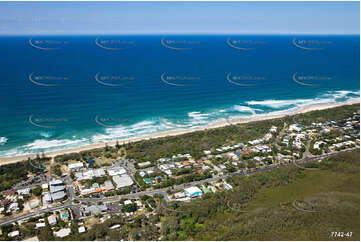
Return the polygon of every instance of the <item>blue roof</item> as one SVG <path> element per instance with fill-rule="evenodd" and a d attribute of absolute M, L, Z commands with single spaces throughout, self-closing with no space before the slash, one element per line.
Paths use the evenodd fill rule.
<path fill-rule="evenodd" d="M 234 152 L 235 155 L 240 156 L 241 154 L 237 152 Z"/>
<path fill-rule="evenodd" d="M 92 163 L 95 162 L 93 158 L 88 158 L 88 162 Z"/>

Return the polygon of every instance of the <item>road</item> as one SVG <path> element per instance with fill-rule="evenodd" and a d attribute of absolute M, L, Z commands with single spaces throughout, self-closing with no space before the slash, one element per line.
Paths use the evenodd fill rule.
<path fill-rule="evenodd" d="M 277 144 L 281 141 L 280 140 L 283 136 L 285 132 L 286 126 L 287 128 L 287 123 L 284 123 L 284 125 L 282 129 L 277 136 L 273 144 L 277 147 L 278 150 L 281 150 L 281 147 Z"/>
<path fill-rule="evenodd" d="M 229 174 L 210 178 L 203 180 L 175 186 L 172 188 L 167 187 L 167 188 L 158 189 L 133 193 L 134 194 L 119 195 L 114 197 L 106 198 L 91 198 L 77 199 L 77 200 L 84 203 L 91 202 L 101 202 L 105 203 L 118 201 L 124 198 L 132 199 L 133 198 L 137 198 L 141 196 L 148 195 L 160 194 L 166 197 L 167 191 L 169 189 L 173 191 L 179 189 L 183 189 L 187 187 L 198 185 L 208 182 L 216 181 L 220 179 L 224 179 L 228 177 L 235 176 L 244 176 L 256 173 L 268 171 L 282 167 L 292 165 L 295 163 L 288 163 L 290 164 L 275 165 L 267 167 L 234 173 Z M 77 207 L 81 204 L 73 204 L 73 199 L 77 198 L 75 196 L 64 204 L 55 206 L 48 208 L 36 211 L 31 213 L 0 221 L 0 226 L 18 221 L 24 219 L 40 215 L 40 214 L 66 208 Z M 341 153 L 349 152 L 355 149 L 358 149 L 359 147 L 351 148 L 345 150 L 332 153 L 325 154 L 312 157 L 307 157 L 297 161 L 298 164 L 321 159 Z"/>
<path fill-rule="evenodd" d="M 61 179 L 64 183 L 66 186 L 68 196 L 69 194 L 70 201 L 72 201 L 76 198 L 73 182 L 69 175 L 66 176 L 61 178 Z"/>
<path fill-rule="evenodd" d="M 220 176 L 213 177 L 206 179 L 198 181 L 191 182 L 186 184 L 177 185 L 172 188 L 169 187 L 165 188 L 139 192 L 130 194 L 123 195 L 119 195 L 114 197 L 106 198 L 88 198 L 78 199 L 79 201 L 84 202 L 111 202 L 118 201 L 124 198 L 126 199 L 137 198 L 145 195 L 164 194 L 168 190 L 175 191 L 173 190 L 183 189 L 188 187 L 202 184 L 208 182 L 216 181 L 222 179 L 233 176 L 244 176 L 249 175 L 255 173 L 267 171 L 281 167 L 286 166 L 293 165 L 293 163 L 289 163 L 291 164 L 274 165 L 270 167 L 266 167 L 252 170 L 238 172 Z M 297 163 L 304 163 L 312 160 L 316 160 L 325 158 L 339 153 L 347 152 L 354 149 L 346 150 L 334 153 L 325 154 L 317 156 L 311 157 L 307 157 L 303 159 L 297 161 Z"/>
<path fill-rule="evenodd" d="M 79 205 L 75 205 L 69 202 L 68 203 L 51 207 L 43 209 L 33 212 L 26 214 L 21 215 L 16 217 L 0 221 L 0 226 L 18 221 L 20 220 L 29 218 L 37 216 L 41 214 L 45 213 L 62 209 L 69 208 L 77 206 L 81 206 Z"/>
<path fill-rule="evenodd" d="M 302 158 L 304 159 L 310 156 L 312 156 L 312 155 L 309 150 L 310 150 L 310 146 L 311 140 L 310 137 L 307 141 L 306 145 L 306 149 L 304 153 L 303 154 Z"/>

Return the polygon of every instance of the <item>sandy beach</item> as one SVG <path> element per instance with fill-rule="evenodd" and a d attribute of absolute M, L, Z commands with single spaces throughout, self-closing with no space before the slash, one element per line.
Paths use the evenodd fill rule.
<path fill-rule="evenodd" d="M 267 120 L 271 119 L 280 118 L 289 115 L 293 115 L 317 110 L 321 110 L 340 106 L 360 103 L 359 99 L 342 103 L 332 104 L 321 104 L 305 106 L 294 112 L 282 113 L 277 114 L 259 115 L 253 117 L 241 118 L 236 118 L 223 121 L 214 122 L 205 127 L 194 129 L 183 130 L 175 131 L 169 131 L 153 134 L 147 135 L 140 137 L 123 140 L 119 140 L 120 145 L 121 144 L 162 137 L 179 135 L 196 131 L 217 128 L 233 124 L 246 123 L 256 121 Z M 105 142 L 103 143 L 94 144 L 81 147 L 64 150 L 57 151 L 46 153 L 47 156 L 52 158 L 58 155 L 69 153 L 78 152 L 98 148 L 105 147 Z M 0 158 L 0 165 L 19 162 L 25 160 L 29 157 L 34 157 L 37 155 L 33 154 L 34 155 L 28 155 L 12 157 L 8 157 Z M 106 142 L 107 145 L 112 146 L 116 145 L 116 140 L 111 142 Z"/>

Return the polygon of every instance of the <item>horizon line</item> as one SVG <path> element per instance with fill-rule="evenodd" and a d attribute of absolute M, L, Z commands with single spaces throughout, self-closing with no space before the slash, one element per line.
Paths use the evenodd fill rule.
<path fill-rule="evenodd" d="M 304 35 L 311 36 L 360 36 L 360 33 L 78 33 L 74 34 L 70 33 L 47 33 L 25 34 L 4 34 L 0 33 L 0 37 L 18 37 L 41 36 L 97 36 L 161 36 L 173 36 L 177 35 L 190 36 L 211 35 L 224 36 L 230 36 L 234 35 L 236 36 L 247 35 L 270 36 L 306 36 Z"/>

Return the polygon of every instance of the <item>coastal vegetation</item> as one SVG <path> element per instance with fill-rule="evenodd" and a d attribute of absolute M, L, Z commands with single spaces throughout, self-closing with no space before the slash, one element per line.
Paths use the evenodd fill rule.
<path fill-rule="evenodd" d="M 359 109 L 359 104 L 347 105 L 330 109 L 320 110 L 299 114 L 292 116 L 286 116 L 282 118 L 238 124 L 233 124 L 218 128 L 203 130 L 176 136 L 172 136 L 140 141 L 126 144 L 125 147 L 127 151 L 127 157 L 137 160 L 137 162 L 154 161 L 162 157 L 170 157 L 175 154 L 181 154 L 190 153 L 196 160 L 204 155 L 202 150 L 207 150 L 211 148 L 219 147 L 226 144 L 231 145 L 263 137 L 272 125 L 277 126 L 279 129 L 283 127 L 284 122 L 291 123 L 298 122 L 305 125 L 314 122 L 320 122 L 328 120 L 341 120 L 346 118 Z"/>
<path fill-rule="evenodd" d="M 227 180 L 234 186 L 234 190 L 205 195 L 200 199 L 187 203 L 175 203 L 170 206 L 173 210 L 158 210 L 162 217 L 162 227 L 161 234 L 168 240 L 295 240 L 320 240 L 341 239 L 343 238 L 332 238 L 332 232 L 337 231 L 352 232 L 352 237 L 342 239 L 353 240 L 359 240 L 360 202 L 359 164 L 360 160 L 359 149 L 351 152 L 336 155 L 324 160 L 313 167 L 319 167 L 321 170 L 305 170 L 294 167 L 286 167 L 272 171 L 245 177 L 232 177 Z"/>
<path fill-rule="evenodd" d="M 169 157 L 175 154 L 179 154 L 189 153 L 196 159 L 203 155 L 203 150 L 209 149 L 213 147 L 218 147 L 225 144 L 235 144 L 241 142 L 246 142 L 252 139 L 262 137 L 272 125 L 282 127 L 284 122 L 290 123 L 297 122 L 305 125 L 314 122 L 321 122 L 327 120 L 333 120 L 335 121 L 344 119 L 350 116 L 354 112 L 359 111 L 359 104 L 346 105 L 329 109 L 313 111 L 280 118 L 246 123 L 242 124 L 234 124 L 223 127 L 198 131 L 181 135 L 150 139 L 122 145 L 117 144 L 115 147 L 110 146 L 84 151 L 77 153 L 75 152 L 56 156 L 54 159 L 57 163 L 66 163 L 72 160 L 85 161 L 89 158 L 98 157 L 104 157 L 106 160 L 105 154 L 110 152 L 115 157 L 121 153 L 121 155 L 127 154 L 127 158 L 132 158 L 139 162 L 149 161 L 153 162 L 162 157 Z M 26 179 L 29 174 L 43 172 L 30 164 L 33 164 L 27 160 L 11 164 L 2 165 L 0 168 L 0 191 L 10 189 L 12 185 Z M 39 155 L 36 159 L 31 159 L 37 164 L 50 159 Z M 59 174 L 59 169 L 54 168 L 54 172 Z"/>
<path fill-rule="evenodd" d="M 239 124 L 230 124 L 223 127 L 207 129 L 175 136 L 169 136 L 133 142 L 114 147 L 107 146 L 103 148 L 99 148 L 82 152 L 56 156 L 55 160 L 61 162 L 66 161 L 70 159 L 75 160 L 84 160 L 90 157 L 97 157 L 102 156 L 107 152 L 113 153 L 113 157 L 118 153 L 120 149 L 125 148 L 127 158 L 136 160 L 137 162 L 154 161 L 162 157 L 170 157 L 175 154 L 183 154 L 190 153 L 196 160 L 204 155 L 203 150 L 221 146 L 225 144 L 232 145 L 242 142 L 247 142 L 250 140 L 260 138 L 264 136 L 272 125 L 277 126 L 279 129 L 283 127 L 284 122 L 291 123 L 297 122 L 304 125 L 307 125 L 313 122 L 322 122 L 328 120 L 333 120 L 335 121 L 344 119 L 348 117 L 354 112 L 359 111 L 359 104 L 346 105 L 329 109 L 319 110 L 287 116 L 280 118 L 252 122 Z"/>
<path fill-rule="evenodd" d="M 352 148 L 356 146 L 359 129 L 359 108 L 356 104 L 342 107 L 342 111 L 326 120 L 322 117 L 327 110 L 318 111 L 275 119 L 253 122 L 194 132 L 182 135 L 141 141 L 123 145 L 110 146 L 57 157 L 48 170 L 52 175 L 61 176 L 65 166 L 78 160 L 86 163 L 86 169 L 123 164 L 133 171 L 133 178 L 141 190 L 163 188 L 163 194 L 147 195 L 140 197 L 141 203 L 135 199 L 130 202 L 123 198 L 116 207 L 109 204 L 110 214 L 107 218 L 95 211 L 92 219 L 78 221 L 76 216 L 69 222 L 60 221 L 53 227 L 48 224 L 40 230 L 34 228 L 41 219 L 30 219 L 28 223 L 14 227 L 7 225 L 3 227 L 1 239 L 9 240 L 8 231 L 19 230 L 21 235 L 15 238 L 20 239 L 36 236 L 41 240 L 54 240 L 53 230 L 57 231 L 63 228 L 71 228 L 71 234 L 61 240 L 237 240 L 292 240 L 295 236 L 304 240 L 323 240 L 332 239 L 332 233 L 341 231 L 353 235 L 347 240 L 359 239 L 359 158 L 359 150 L 347 150 L 333 155 L 335 144 L 340 143 L 339 147 Z M 25 185 L 33 184 L 32 194 L 39 197 L 43 192 L 38 183 L 42 176 L 34 176 L 45 171 L 50 159 L 44 156 L 5 166 L 0 173 L 0 179 L 11 179 L 11 188 L 19 189 Z M 201 188 L 204 193 L 200 198 L 181 203 L 183 190 L 174 187 L 178 185 L 208 179 L 219 173 L 230 175 L 208 183 L 204 181 Z M 242 153 L 242 161 L 232 163 L 217 147 L 247 142 L 252 139 L 238 154 Z M 264 144 L 269 147 L 265 155 L 259 150 L 255 152 L 248 152 L 255 138 L 262 138 L 269 130 L 271 126 L 277 126 L 279 133 L 272 132 L 274 136 Z M 291 132 L 291 123 L 310 133 L 302 146 L 295 148 L 292 144 L 298 140 L 288 136 L 300 134 Z M 80 185 L 87 187 L 99 186 L 112 179 L 109 175 L 78 181 Z M 272 169 L 275 163 L 274 156 L 291 154 L 298 158 L 298 164 L 292 165 L 292 160 L 278 164 L 277 169 Z M 311 162 L 300 158 L 307 149 L 312 154 L 332 154 L 327 158 L 318 157 Z M 129 186 L 121 190 L 104 192 L 105 197 L 135 192 Z M 170 166 L 165 160 L 171 160 L 175 165 L 183 164 L 184 168 L 174 169 L 171 175 L 160 170 Z M 238 170 L 251 168 L 251 175 L 229 174 Z M 6 172 L 13 174 L 9 169 L 22 171 L 18 176 L 7 176 Z M 79 226 L 85 224 L 87 233 L 80 233 Z M 205 157 L 204 150 L 212 150 L 212 155 Z M 24 207 L 24 201 L 18 201 L 20 212 Z M 74 172 L 70 172 L 70 178 L 75 179 Z M 113 211 L 123 211 L 122 215 L 117 214 Z M 261 156 L 264 156 L 263 163 L 259 162 Z M 102 205 L 103 201 L 98 201 L 96 205 Z M 164 197 L 164 190 L 170 196 Z M 203 142 L 207 142 L 207 147 L 203 147 Z M 191 160 L 182 162 L 185 157 Z M 265 164 L 271 165 L 269 170 Z M 193 146 L 193 140 L 198 140 Z M 113 161 L 120 158 L 125 160 Z M 159 168 L 151 167 L 156 164 Z M 45 218 L 50 214 L 43 214 Z M 100 198 L 99 194 L 93 196 Z"/>
<path fill-rule="evenodd" d="M 129 221 L 123 217 L 116 215 L 102 223 L 94 223 L 86 233 L 81 234 L 77 233 L 78 221 L 72 221 L 72 235 L 56 240 L 156 240 L 160 238 L 164 240 L 292 240 L 347 240 L 359 240 L 360 236 L 360 213 L 359 209 L 360 201 L 360 149 L 342 153 L 324 159 L 320 162 L 313 162 L 301 164 L 305 167 L 319 168 L 316 170 L 306 170 L 291 166 L 242 177 L 235 176 L 227 178 L 227 182 L 233 186 L 232 190 L 204 194 L 201 198 L 187 202 L 175 202 L 165 203 L 160 196 L 144 196 L 140 199 L 154 208 L 156 213 L 149 216 L 140 215 Z M 30 230 L 28 223 L 27 227 L 21 227 L 22 234 L 37 235 L 40 240 L 51 240 L 55 239 L 48 227 L 41 230 Z M 352 232 L 352 236 L 341 238 L 333 238 L 331 233 L 336 231 Z M 123 207 L 127 212 L 134 211 L 135 203 Z M 118 229 L 110 229 L 115 225 L 119 225 Z M 4 226 L 3 231 L 11 230 Z"/>
<path fill-rule="evenodd" d="M 38 174 L 43 172 L 43 170 L 39 169 L 38 165 L 33 165 L 36 164 L 42 164 L 40 163 L 49 161 L 49 158 L 43 157 L 39 157 L 39 156 L 34 159 L 29 159 L 25 161 L 14 163 L 4 165 L 0 166 L 0 191 L 8 190 L 8 189 L 12 188 L 12 186 L 20 182 L 28 179 L 28 175 L 31 174 Z"/>

